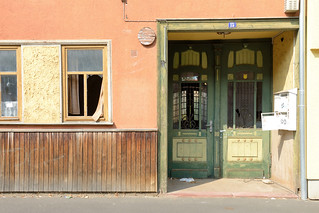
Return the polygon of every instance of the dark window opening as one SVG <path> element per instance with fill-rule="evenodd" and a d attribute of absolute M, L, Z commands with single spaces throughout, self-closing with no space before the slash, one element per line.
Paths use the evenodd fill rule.
<path fill-rule="evenodd" d="M 199 88 L 200 84 L 198 83 L 182 83 L 181 86 L 182 93 L 181 108 L 181 129 L 199 129 Z"/>

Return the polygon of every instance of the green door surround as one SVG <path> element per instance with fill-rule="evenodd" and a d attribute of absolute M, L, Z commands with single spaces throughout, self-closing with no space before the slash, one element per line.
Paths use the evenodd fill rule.
<path fill-rule="evenodd" d="M 167 64 L 168 60 L 168 32 L 180 32 L 187 31 L 191 32 L 220 31 L 245 32 L 275 30 L 279 30 L 283 31 L 288 30 L 299 30 L 299 18 L 272 18 L 266 19 L 262 19 L 214 19 L 216 20 L 200 19 L 184 20 L 180 19 L 170 20 L 159 19 L 157 25 L 157 36 L 158 58 L 157 57 L 158 65 L 157 69 L 158 71 L 158 89 L 157 106 L 158 110 L 157 123 L 159 131 L 158 137 L 158 184 L 160 193 L 167 193 L 168 162 L 168 108 L 168 68 Z M 236 22 L 236 28 L 229 28 L 229 22 Z"/>

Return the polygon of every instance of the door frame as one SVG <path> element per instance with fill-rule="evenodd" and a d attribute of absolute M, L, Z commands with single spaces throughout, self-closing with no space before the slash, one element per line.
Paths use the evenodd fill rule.
<path fill-rule="evenodd" d="M 193 31 L 202 32 L 206 31 L 217 32 L 223 31 L 240 32 L 264 31 L 271 30 L 279 30 L 283 31 L 288 30 L 299 30 L 299 18 L 262 18 L 260 19 L 157 19 L 157 59 L 158 63 L 157 70 L 158 74 L 157 105 L 157 125 L 159 130 L 158 139 L 158 191 L 161 193 L 167 193 L 168 162 L 168 126 L 167 128 L 168 119 L 168 65 L 167 67 L 168 59 L 168 33 L 170 32 Z M 236 22 L 236 28 L 229 28 L 230 24 Z"/>

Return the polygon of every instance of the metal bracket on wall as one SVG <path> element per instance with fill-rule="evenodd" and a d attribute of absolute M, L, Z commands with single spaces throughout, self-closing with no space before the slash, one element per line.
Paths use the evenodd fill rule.
<path fill-rule="evenodd" d="M 126 11 L 126 5 L 128 4 L 127 1 L 128 0 L 121 0 L 123 4 L 123 20 L 126 22 L 158 22 L 155 20 L 128 20 L 128 17 Z"/>

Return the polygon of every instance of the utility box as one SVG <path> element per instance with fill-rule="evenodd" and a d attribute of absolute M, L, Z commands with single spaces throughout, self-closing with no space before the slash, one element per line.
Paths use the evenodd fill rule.
<path fill-rule="evenodd" d="M 274 112 L 266 113 L 262 113 L 262 129 L 265 130 L 283 130 L 296 131 L 296 127 L 297 107 L 297 88 L 296 88 L 286 91 L 279 92 L 274 94 Z"/>
<path fill-rule="evenodd" d="M 299 0 L 285 0 L 284 3 L 284 12 L 287 13 L 294 13 L 298 11 L 299 11 Z"/>

